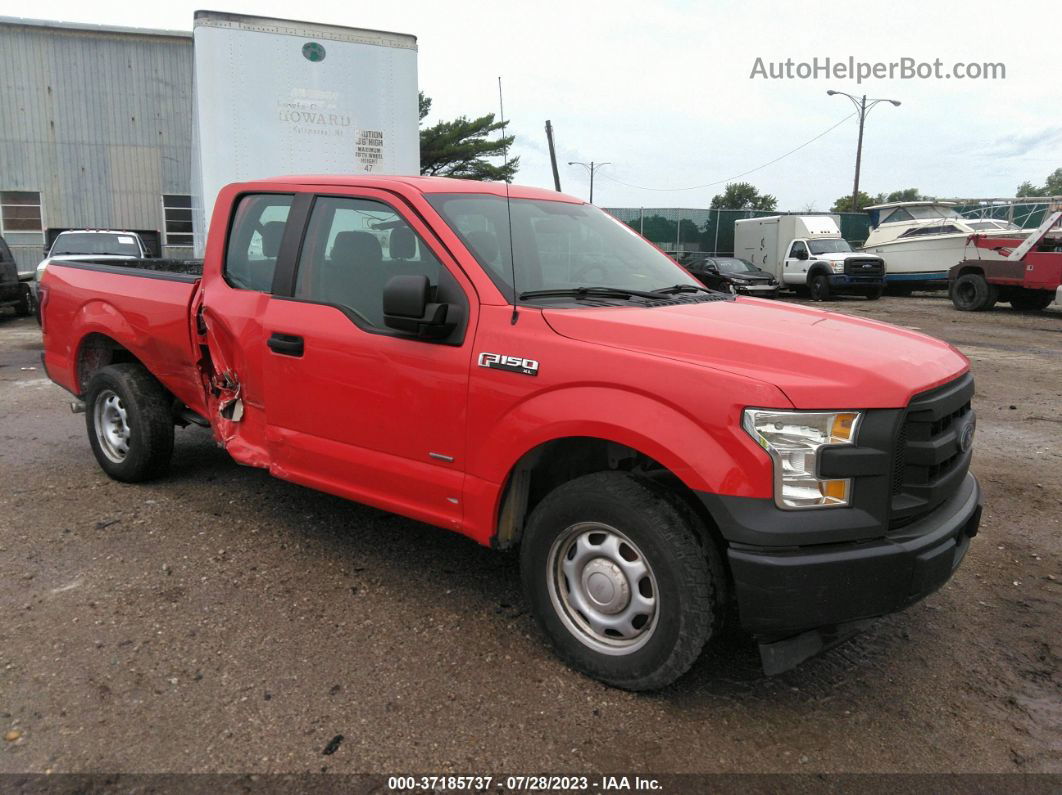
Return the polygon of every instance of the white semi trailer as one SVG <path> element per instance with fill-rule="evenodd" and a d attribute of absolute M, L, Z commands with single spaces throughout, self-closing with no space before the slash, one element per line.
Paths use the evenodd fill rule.
<path fill-rule="evenodd" d="M 192 217 L 196 256 L 202 257 L 215 198 L 220 188 L 229 183 L 287 174 L 385 174 L 414 175 L 419 173 L 419 129 L 416 36 L 212 11 L 196 11 L 194 21 L 195 100 Z"/>

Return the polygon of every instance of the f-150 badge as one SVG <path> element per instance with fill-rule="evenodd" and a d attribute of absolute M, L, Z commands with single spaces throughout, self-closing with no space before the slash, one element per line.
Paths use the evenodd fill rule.
<path fill-rule="evenodd" d="M 493 353 L 484 352 L 479 355 L 478 366 L 493 369 L 497 369 L 532 376 L 537 376 L 539 367 L 539 361 L 515 356 L 510 356 Z"/>

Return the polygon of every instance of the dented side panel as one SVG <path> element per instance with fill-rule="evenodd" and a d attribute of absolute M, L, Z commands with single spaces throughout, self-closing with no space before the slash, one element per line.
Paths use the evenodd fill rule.
<path fill-rule="evenodd" d="M 232 289 L 220 279 L 209 280 L 199 297 L 193 315 L 194 332 L 199 342 L 200 353 L 199 368 L 208 410 L 208 418 L 217 441 L 238 463 L 267 469 L 271 464 L 266 442 L 266 423 L 262 360 L 266 342 L 260 321 L 270 296 L 259 292 Z"/>

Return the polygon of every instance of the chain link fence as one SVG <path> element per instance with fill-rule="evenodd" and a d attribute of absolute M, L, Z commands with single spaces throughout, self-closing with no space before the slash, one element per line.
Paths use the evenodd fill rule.
<path fill-rule="evenodd" d="M 783 214 L 814 215 L 823 213 L 781 213 L 774 211 L 699 209 L 693 208 L 602 208 L 608 213 L 637 231 L 662 249 L 674 252 L 703 252 L 715 255 L 731 255 L 734 250 L 734 225 L 737 220 Z M 869 232 L 869 217 L 864 213 L 829 213 L 839 224 L 843 237 L 853 246 L 861 245 Z"/>
<path fill-rule="evenodd" d="M 737 220 L 776 215 L 831 215 L 838 223 L 843 238 L 854 248 L 861 246 L 869 234 L 869 217 L 865 212 L 825 213 L 683 208 L 601 208 L 614 217 L 628 225 L 665 251 L 674 252 L 701 252 L 716 256 L 732 256 L 734 249 L 734 225 Z M 1030 201 L 1030 204 L 958 205 L 953 209 L 969 218 L 990 218 L 1009 221 L 1025 229 L 1038 227 L 1043 220 L 1046 204 Z"/>

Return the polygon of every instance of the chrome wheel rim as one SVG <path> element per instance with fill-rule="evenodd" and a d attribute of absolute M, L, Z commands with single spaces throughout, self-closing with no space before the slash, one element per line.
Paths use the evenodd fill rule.
<path fill-rule="evenodd" d="M 114 463 L 122 463 L 128 455 L 131 433 L 128 423 L 127 411 L 120 397 L 113 391 L 108 389 L 100 392 L 95 402 L 94 411 L 94 424 L 96 436 L 100 448 L 106 457 Z"/>
<path fill-rule="evenodd" d="M 644 646 L 655 631 L 659 611 L 657 582 L 650 563 L 638 547 L 623 533 L 611 526 L 595 522 L 585 522 L 570 526 L 561 533 L 551 546 L 547 566 L 548 587 L 553 607 L 568 630 L 585 645 L 598 652 L 613 655 L 631 654 Z"/>

